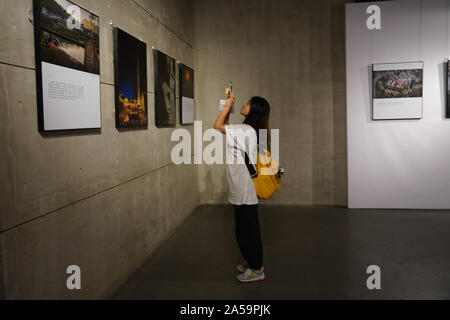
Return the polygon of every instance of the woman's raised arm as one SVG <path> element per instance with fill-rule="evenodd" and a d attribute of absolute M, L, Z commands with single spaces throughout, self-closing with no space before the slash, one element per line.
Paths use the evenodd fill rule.
<path fill-rule="evenodd" d="M 234 93 L 232 91 L 229 97 L 226 101 L 226 104 L 224 108 L 219 115 L 214 125 L 214 128 L 224 134 L 226 134 L 225 125 L 229 125 L 229 120 L 231 109 L 235 101 Z"/>

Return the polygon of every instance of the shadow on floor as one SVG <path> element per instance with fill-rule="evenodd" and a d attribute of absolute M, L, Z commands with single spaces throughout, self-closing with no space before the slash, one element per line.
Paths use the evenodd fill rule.
<path fill-rule="evenodd" d="M 267 279 L 260 283 L 240 284 L 235 279 L 235 266 L 241 261 L 234 234 L 233 207 L 224 205 L 200 206 L 171 239 L 161 246 L 133 277 L 115 294 L 114 299 L 209 299 L 250 299 L 254 300 L 279 299 L 450 299 L 450 212 L 365 210 L 353 210 L 329 207 L 268 206 L 259 207 L 264 248 L 264 262 Z M 381 266 L 381 290 L 371 291 L 366 288 L 367 275 L 366 270 L 369 265 Z"/>

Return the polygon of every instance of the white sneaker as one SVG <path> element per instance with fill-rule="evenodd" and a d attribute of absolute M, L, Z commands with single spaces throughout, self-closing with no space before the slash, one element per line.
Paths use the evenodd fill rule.
<path fill-rule="evenodd" d="M 250 282 L 261 281 L 265 279 L 265 274 L 263 270 L 264 269 L 258 270 L 254 270 L 249 268 L 243 273 L 239 274 L 236 278 L 239 282 L 246 283 Z"/>

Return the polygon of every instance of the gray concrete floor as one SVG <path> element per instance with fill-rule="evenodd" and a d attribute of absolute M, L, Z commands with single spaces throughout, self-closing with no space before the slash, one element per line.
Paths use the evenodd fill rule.
<path fill-rule="evenodd" d="M 142 267 L 115 295 L 115 299 L 264 299 L 450 299 L 450 212 L 358 210 L 327 207 L 260 206 L 260 214 L 265 258 L 266 280 L 258 283 L 240 284 L 235 279 L 235 266 L 241 260 L 235 239 L 233 211 L 232 206 L 202 206 L 190 217 L 171 239 L 162 245 Z M 366 286 L 367 275 L 366 270 L 369 265 L 380 265 L 382 287 L 381 291 L 369 291 Z"/>

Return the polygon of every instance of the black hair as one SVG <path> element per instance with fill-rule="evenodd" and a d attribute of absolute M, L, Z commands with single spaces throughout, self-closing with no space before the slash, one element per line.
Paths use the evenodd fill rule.
<path fill-rule="evenodd" d="M 249 125 L 256 130 L 257 134 L 258 142 L 259 144 L 259 130 L 263 129 L 267 129 L 268 145 L 270 151 L 270 132 L 269 123 L 270 111 L 271 107 L 267 100 L 261 97 L 256 96 L 251 98 L 249 102 L 250 104 L 250 111 L 243 123 Z"/>

